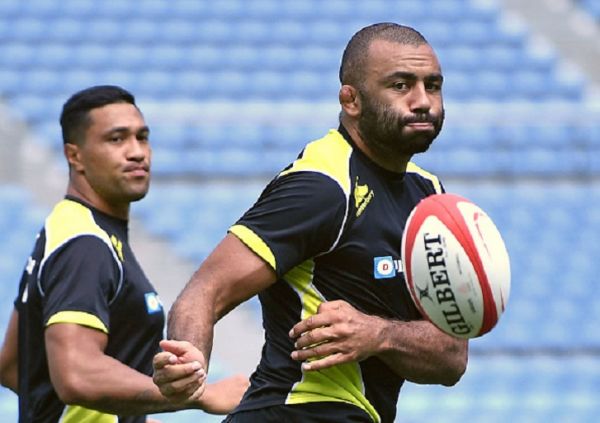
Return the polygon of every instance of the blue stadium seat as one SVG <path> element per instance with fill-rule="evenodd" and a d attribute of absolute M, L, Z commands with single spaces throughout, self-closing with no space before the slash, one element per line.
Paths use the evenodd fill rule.
<path fill-rule="evenodd" d="M 33 43 L 46 39 L 48 34 L 49 26 L 47 22 L 41 19 L 30 17 L 25 17 L 19 16 L 5 24 L 7 40 L 13 40 L 22 42 Z"/>
<path fill-rule="evenodd" d="M 244 72 L 245 71 L 255 71 L 263 68 L 261 57 L 258 50 L 251 46 L 239 44 L 229 46 L 229 54 L 223 58 L 222 63 L 224 66 Z"/>
<path fill-rule="evenodd" d="M 174 78 L 172 73 L 166 71 L 156 70 L 141 71 L 137 76 L 135 83 L 136 88 L 134 92 L 142 92 L 151 97 L 168 97 L 172 92 L 172 85 Z"/>
<path fill-rule="evenodd" d="M 80 19 L 58 17 L 51 21 L 50 27 L 47 35 L 49 40 L 60 43 L 75 44 L 83 37 L 83 33 L 87 30 L 86 26 L 86 22 Z"/>
<path fill-rule="evenodd" d="M 271 34 L 277 34 L 278 40 L 278 44 L 280 43 L 287 46 L 294 47 L 305 45 L 307 34 L 310 30 L 303 23 L 289 19 L 282 18 L 270 23 L 268 34 L 260 41 L 265 41 L 271 38 Z"/>
<path fill-rule="evenodd" d="M 22 90 L 21 85 L 23 78 L 23 72 L 18 69 L 12 69 L 2 67 L 4 68 L 0 68 L 0 91 L 4 96 L 11 97 L 17 94 L 22 95 Z"/>
<path fill-rule="evenodd" d="M 54 16 L 63 17 L 72 17 L 81 20 L 85 20 L 100 16 L 105 13 L 99 13 L 101 9 L 98 4 L 98 3 L 92 0 L 63 0 L 59 3 L 46 0 L 46 2 L 51 4 L 55 14 Z M 49 10 L 47 13 L 51 13 Z"/>
<path fill-rule="evenodd" d="M 0 3 L 0 16 L 7 20 L 19 16 L 22 12 L 22 7 L 24 3 L 18 0 L 6 0 L 1 2 Z"/>
<path fill-rule="evenodd" d="M 137 16 L 136 13 L 137 7 L 135 2 L 131 2 L 115 0 L 106 0 L 100 3 L 95 3 L 96 7 L 96 13 L 100 16 L 109 16 L 116 19 L 121 18 L 129 18 L 132 16 Z M 130 29 L 129 24 L 127 29 Z"/>
<path fill-rule="evenodd" d="M 182 47 L 194 44 L 198 37 L 198 33 L 204 30 L 198 26 L 198 23 L 186 17 L 186 18 L 162 20 L 156 30 L 160 31 L 160 37 L 153 36 L 155 39 L 159 38 L 162 43 L 170 43 L 179 46 L 179 54 L 183 53 Z"/>
<path fill-rule="evenodd" d="M 98 10 L 95 10 L 96 16 L 90 20 L 87 27 L 86 36 L 88 42 L 112 45 L 118 45 L 123 42 L 123 28 L 121 23 L 116 20 L 116 17 L 107 17 Z M 128 36 L 129 41 L 133 41 L 133 39 Z"/>
<path fill-rule="evenodd" d="M 9 69 L 16 71 L 24 70 L 31 67 L 32 63 L 35 63 L 35 60 L 39 52 L 34 46 L 23 42 L 5 42 L 1 48 L 2 52 L 0 55 L 0 68 L 4 74 L 11 71 Z M 2 87 L 10 85 L 10 81 L 4 83 L 0 88 L 0 92 L 5 91 Z M 0 33 L 0 37 L 4 38 Z"/>
<path fill-rule="evenodd" d="M 222 46 L 230 42 L 233 34 L 233 28 L 225 22 L 218 19 L 205 19 L 197 22 L 198 27 L 202 29 L 196 33 L 197 38 L 196 42 L 200 45 L 205 44 L 221 45 Z M 236 27 L 235 32 L 241 30 L 241 28 Z"/>
<path fill-rule="evenodd" d="M 600 21 L 600 5 L 597 1 L 593 0 L 579 0 L 579 2 L 584 10 L 596 19 Z"/>

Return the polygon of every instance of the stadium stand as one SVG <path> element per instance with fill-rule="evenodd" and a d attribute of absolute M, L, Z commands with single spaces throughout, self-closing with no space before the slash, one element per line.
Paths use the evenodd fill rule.
<path fill-rule="evenodd" d="M 216 2 L 188 0 L 111 1 L 75 0 L 0 0 L 0 96 L 16 119 L 26 122 L 42 144 L 58 154 L 61 142 L 57 120 L 63 100 L 78 88 L 101 83 L 121 84 L 137 95 L 152 129 L 154 181 L 148 198 L 134 207 L 134 214 L 153 235 L 167 241 L 176 254 L 198 264 L 242 212 L 252 204 L 265 182 L 295 156 L 306 141 L 319 137 L 336 124 L 337 72 L 341 52 L 351 33 L 374 21 L 397 21 L 418 27 L 438 51 L 445 75 L 446 127 L 428 154 L 414 158 L 417 163 L 443 177 L 447 190 L 467 196 L 488 211 L 504 236 L 512 261 L 513 284 L 507 310 L 494 332 L 472 342 L 469 369 L 461 382 L 451 389 L 407 384 L 399 402 L 399 421 L 572 422 L 595 421 L 600 410 L 596 396 L 600 389 L 600 334 L 594 326 L 600 318 L 600 305 L 596 277 L 600 270 L 595 246 L 600 243 L 600 103 L 590 96 L 592 81 L 569 63 L 550 44 L 541 42 L 524 22 L 510 18 L 497 0 L 411 0 L 331 1 L 227 0 Z M 0 287 L 5 311 L 9 309 L 22 263 L 42 217 L 21 187 L 0 185 Z M 164 423 L 213 422 L 219 418 L 191 412 L 159 416 Z M 0 416 L 15 416 L 16 406 L 13 394 L 0 390 Z M 581 9 L 600 19 L 597 0 L 578 0 Z M 217 374 L 228 374 L 227 363 L 217 363 Z"/>

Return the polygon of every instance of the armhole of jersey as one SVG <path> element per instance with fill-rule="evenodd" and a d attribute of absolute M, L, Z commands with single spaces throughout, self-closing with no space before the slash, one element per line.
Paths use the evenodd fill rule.
<path fill-rule="evenodd" d="M 274 254 L 268 245 L 264 242 L 262 238 L 249 228 L 243 225 L 238 224 L 229 228 L 229 232 L 234 235 L 264 261 L 269 264 L 275 272 L 277 266 Z"/>
<path fill-rule="evenodd" d="M 65 323 L 71 323 L 76 324 L 98 330 L 108 334 L 109 332 L 103 322 L 96 316 L 87 312 L 77 311 L 61 311 L 50 317 L 50 318 L 46 323 L 45 327 L 48 327 L 54 324 Z"/>

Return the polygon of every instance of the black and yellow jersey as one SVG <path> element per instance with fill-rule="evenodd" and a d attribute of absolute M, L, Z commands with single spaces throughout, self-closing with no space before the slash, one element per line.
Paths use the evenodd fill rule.
<path fill-rule="evenodd" d="M 396 173 L 385 170 L 373 162 L 356 147 L 345 129 L 341 127 L 308 144 L 295 161 L 269 183 L 257 201 L 229 231 L 235 235 L 275 270 L 278 281 L 260 294 L 266 340 L 259 365 L 251 378 L 251 386 L 237 410 L 255 409 L 277 404 L 299 404 L 336 401 L 353 404 L 365 411 L 374 422 L 393 422 L 399 391 L 404 381 L 376 357 L 319 371 L 303 372 L 299 363 L 289 357 L 294 348 L 288 333 L 293 325 L 315 313 L 320 303 L 340 299 L 345 300 L 364 313 L 400 320 L 422 319 L 405 286 L 400 259 L 401 239 L 405 223 L 414 206 L 424 197 L 443 191 L 443 187 L 435 176 L 410 163 L 405 173 Z"/>
<path fill-rule="evenodd" d="M 156 292 L 144 274 L 128 244 L 127 222 L 104 214 L 74 198 L 68 197 L 57 204 L 46 220 L 44 226 L 38 235 L 33 251 L 24 270 L 15 304 L 19 317 L 19 422 L 24 423 L 76 423 L 80 422 L 101 423 L 145 423 L 145 416 L 131 417 L 120 417 L 76 406 L 67 406 L 61 402 L 51 384 L 44 341 L 44 330 L 50 325 L 61 323 L 74 323 L 105 332 L 109 338 L 105 353 L 130 367 L 148 375 L 152 374 L 152 359 L 159 349 L 159 342 L 163 335 L 164 313 Z"/>

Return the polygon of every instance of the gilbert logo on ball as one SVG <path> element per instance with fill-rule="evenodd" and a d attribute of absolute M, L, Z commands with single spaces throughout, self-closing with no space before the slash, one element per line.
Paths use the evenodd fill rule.
<path fill-rule="evenodd" d="M 447 334 L 462 338 L 475 338 L 488 332 L 496 325 L 504 310 L 510 293 L 510 266 L 508 254 L 500 233 L 491 219 L 482 209 L 469 200 L 454 194 L 436 194 L 421 200 L 411 213 L 406 223 L 402 240 L 402 263 L 407 285 L 413 300 L 422 315 Z"/>

